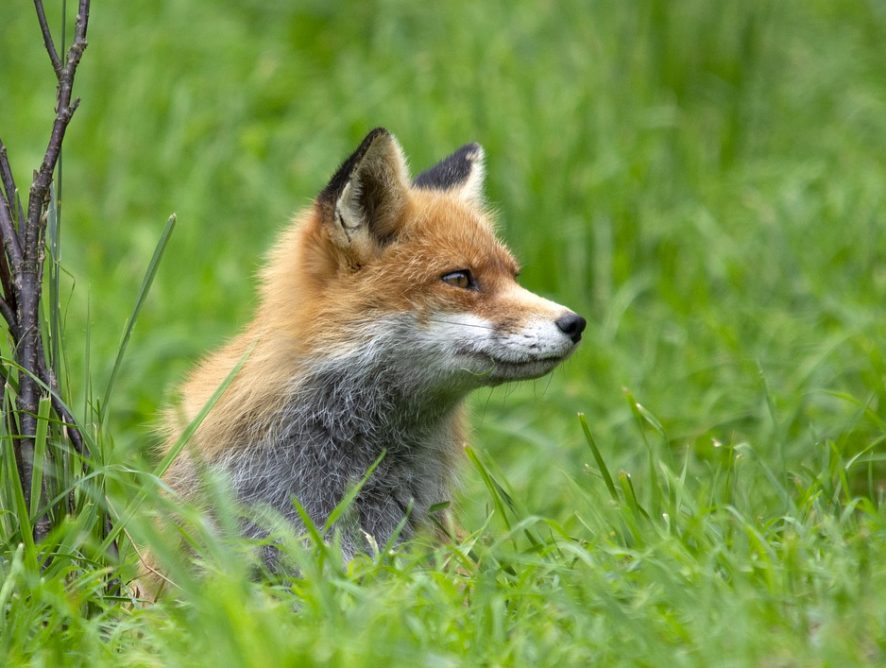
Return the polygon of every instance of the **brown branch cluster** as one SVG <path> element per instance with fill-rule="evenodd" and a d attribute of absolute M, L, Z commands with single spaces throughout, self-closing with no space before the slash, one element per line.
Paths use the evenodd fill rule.
<path fill-rule="evenodd" d="M 0 138 L 0 237 L 3 241 L 0 256 L 0 313 L 7 323 L 14 346 L 14 356 L 18 371 L 18 389 L 16 407 L 19 418 L 16 458 L 26 500 L 29 504 L 31 485 L 37 410 L 40 397 L 49 387 L 54 411 L 64 425 L 68 440 L 82 453 L 82 439 L 72 417 L 61 399 L 57 381 L 46 359 L 41 333 L 39 314 L 42 289 L 47 216 L 52 182 L 67 128 L 79 104 L 73 93 L 75 74 L 86 46 L 90 0 L 79 0 L 73 43 L 64 54 L 59 54 L 48 26 L 42 0 L 33 0 L 46 49 L 57 78 L 57 89 L 55 115 L 45 153 L 29 190 L 26 211 L 23 207 L 4 145 Z M 42 538 L 49 528 L 45 517 L 35 525 L 35 538 Z"/>

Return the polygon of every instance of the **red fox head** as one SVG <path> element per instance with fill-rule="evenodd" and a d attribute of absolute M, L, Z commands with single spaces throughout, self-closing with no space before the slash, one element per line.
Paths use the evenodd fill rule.
<path fill-rule="evenodd" d="M 565 307 L 542 298 L 517 285 L 518 264 L 496 235 L 482 198 L 483 150 L 478 144 L 467 144 L 410 182 L 403 153 L 395 138 L 384 129 L 375 129 L 340 167 L 289 241 L 273 260 L 265 275 L 265 305 L 287 322 L 279 323 L 297 339 L 302 359 L 336 361 L 370 369 L 376 361 L 386 372 L 393 371 L 415 392 L 463 392 L 479 386 L 539 377 L 570 355 L 580 340 L 586 320 Z"/>

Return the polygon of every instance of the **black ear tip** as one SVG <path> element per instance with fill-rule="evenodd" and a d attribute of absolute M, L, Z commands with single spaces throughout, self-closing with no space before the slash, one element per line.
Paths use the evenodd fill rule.
<path fill-rule="evenodd" d="M 476 142 L 471 142 L 462 146 L 453 153 L 453 156 L 458 156 L 468 162 L 473 163 L 483 162 L 485 156 L 485 152 L 483 146 Z"/>
<path fill-rule="evenodd" d="M 348 180 L 352 171 L 363 158 L 375 141 L 381 137 L 393 138 L 392 134 L 386 129 L 382 127 L 376 127 L 367 134 L 353 154 L 342 163 L 327 185 L 318 196 L 318 201 L 327 204 L 334 203 L 342 191 Z"/>
<path fill-rule="evenodd" d="M 479 143 L 475 142 L 471 142 L 464 146 L 461 150 L 465 150 L 469 155 L 482 156 L 484 153 L 484 149 Z"/>
<path fill-rule="evenodd" d="M 367 134 L 362 143 L 370 143 L 380 136 L 386 136 L 390 137 L 391 133 L 387 129 L 383 127 L 376 127 Z"/>
<path fill-rule="evenodd" d="M 419 174 L 413 181 L 414 186 L 425 189 L 448 190 L 461 187 L 468 183 L 472 176 L 479 174 L 482 179 L 483 170 L 484 152 L 481 145 L 475 142 L 471 142 L 462 146 L 435 166 Z"/>

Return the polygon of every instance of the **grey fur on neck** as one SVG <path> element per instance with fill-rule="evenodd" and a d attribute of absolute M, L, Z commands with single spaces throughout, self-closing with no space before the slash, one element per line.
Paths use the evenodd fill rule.
<path fill-rule="evenodd" d="M 408 539 L 426 516 L 430 506 L 448 500 L 459 441 L 455 413 L 464 392 L 431 392 L 413 364 L 403 364 L 403 353 L 364 350 L 354 356 L 324 361 L 292 384 L 280 410 L 258 423 L 249 423 L 245 414 L 239 443 L 231 444 L 215 459 L 205 463 L 212 469 L 223 471 L 230 480 L 239 501 L 247 507 L 268 508 L 292 522 L 298 530 L 304 527 L 291 501 L 295 496 L 316 525 L 322 527 L 335 507 L 384 451 L 385 456 L 365 483 L 346 516 L 338 523 L 345 559 L 370 547 L 367 535 L 380 547 L 388 542 L 398 525 L 408 515 L 398 539 Z M 182 459 L 170 478 L 173 485 L 183 491 L 195 488 L 195 467 Z M 265 534 L 259 522 L 248 521 L 243 532 L 254 537 Z M 266 554 L 267 561 L 275 561 L 276 555 Z"/>

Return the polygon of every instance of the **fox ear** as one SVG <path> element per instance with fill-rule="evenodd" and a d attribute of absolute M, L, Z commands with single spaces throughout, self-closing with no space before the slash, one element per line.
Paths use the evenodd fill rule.
<path fill-rule="evenodd" d="M 405 204 L 408 187 L 408 173 L 405 159 L 397 140 L 385 129 L 377 128 L 369 133 L 354 153 L 342 164 L 318 198 L 324 217 L 333 227 L 332 239 L 343 249 L 350 249 L 360 256 L 364 256 L 385 243 L 394 235 L 400 215 Z"/>
<path fill-rule="evenodd" d="M 451 191 L 455 192 L 460 198 L 473 203 L 483 203 L 483 188 L 485 176 L 484 155 L 483 147 L 476 143 L 470 143 L 463 146 L 434 166 L 418 175 L 414 180 L 413 185 L 418 188 Z"/>

